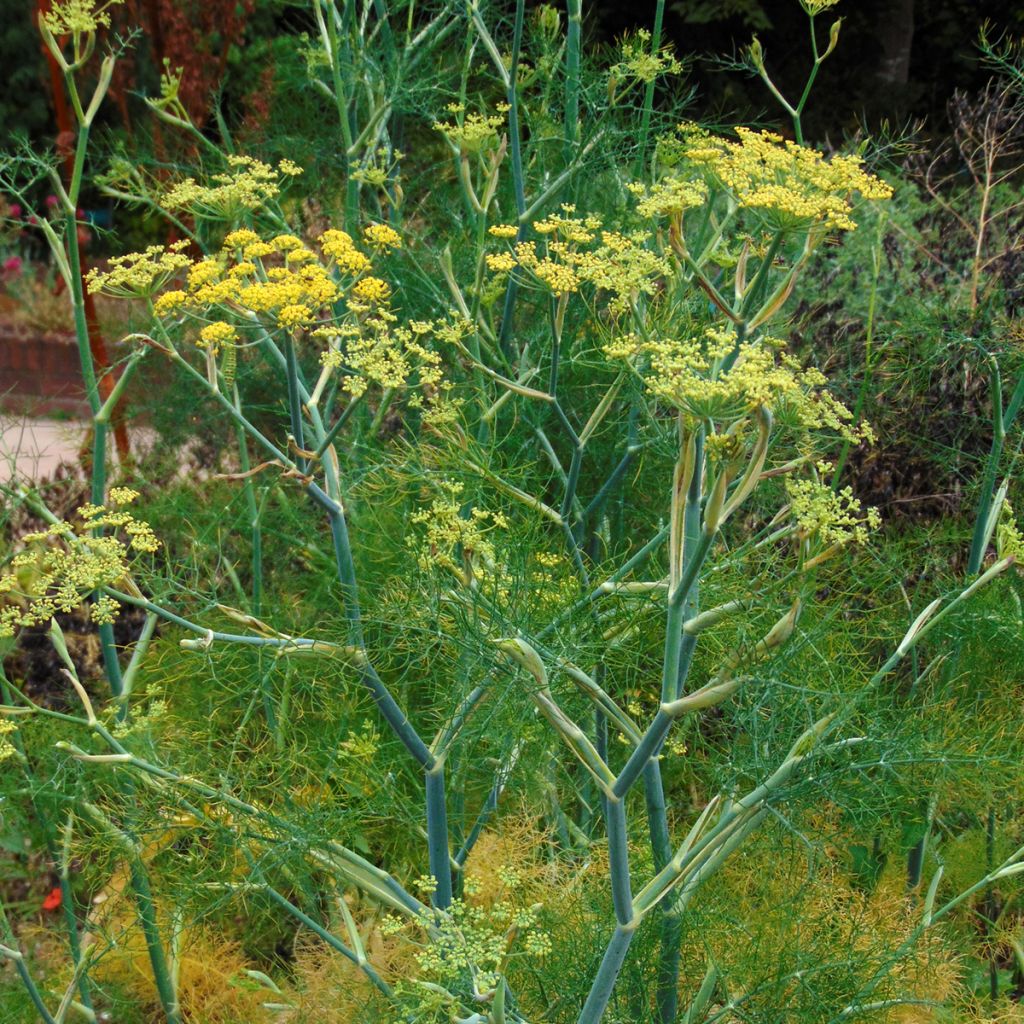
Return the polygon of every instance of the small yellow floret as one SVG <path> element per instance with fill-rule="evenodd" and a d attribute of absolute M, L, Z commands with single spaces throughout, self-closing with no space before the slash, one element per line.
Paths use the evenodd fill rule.
<path fill-rule="evenodd" d="M 389 226 L 384 224 L 373 224 L 364 229 L 364 237 L 368 244 L 381 248 L 402 248 L 402 243 L 401 235 Z"/>
<path fill-rule="evenodd" d="M 202 327 L 197 345 L 202 348 L 206 348 L 215 354 L 219 352 L 222 345 L 234 343 L 237 339 L 237 332 L 232 325 L 222 321 L 218 321 Z"/>

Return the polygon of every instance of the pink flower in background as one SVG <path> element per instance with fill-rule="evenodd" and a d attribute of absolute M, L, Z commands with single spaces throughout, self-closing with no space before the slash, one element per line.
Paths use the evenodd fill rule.
<path fill-rule="evenodd" d="M 11 277 L 16 276 L 21 272 L 23 264 L 22 258 L 16 255 L 8 258 L 2 265 L 2 272 L 4 277 Z"/>
<path fill-rule="evenodd" d="M 9 206 L 8 211 L 10 217 L 16 219 L 21 217 L 22 213 L 22 208 L 20 204 L 14 203 Z"/>
<path fill-rule="evenodd" d="M 59 204 L 59 199 L 55 195 L 51 194 L 46 197 L 45 202 L 46 207 L 51 210 Z"/>

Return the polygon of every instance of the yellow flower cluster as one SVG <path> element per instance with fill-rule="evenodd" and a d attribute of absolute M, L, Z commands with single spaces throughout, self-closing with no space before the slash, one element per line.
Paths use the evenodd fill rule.
<path fill-rule="evenodd" d="M 222 346 L 237 342 L 236 328 L 222 318 L 223 311 L 235 312 L 245 320 L 268 317 L 285 330 L 294 330 L 307 327 L 315 321 L 319 310 L 336 302 L 342 293 L 327 267 L 294 235 L 281 234 L 264 243 L 255 232 L 243 228 L 226 236 L 219 254 L 198 261 L 188 266 L 187 290 L 173 289 L 158 297 L 153 305 L 155 313 L 162 317 L 187 313 L 204 317 L 213 312 L 217 319 L 202 328 L 198 344 L 216 354 Z M 275 257 L 279 265 L 272 265 L 268 257 Z"/>
<path fill-rule="evenodd" d="M 162 198 L 162 205 L 171 210 L 184 209 L 198 216 L 230 217 L 244 211 L 258 210 L 281 193 L 282 179 L 302 173 L 302 169 L 290 160 L 281 160 L 276 168 L 255 158 L 239 155 L 228 156 L 229 171 L 211 176 L 209 184 L 201 184 L 190 177 L 172 186 Z"/>
<path fill-rule="evenodd" d="M 386 224 L 373 224 L 364 229 L 363 236 L 365 241 L 374 248 L 383 249 L 397 249 L 402 247 L 402 239 L 398 232 Z"/>
<path fill-rule="evenodd" d="M 870 532 L 881 526 L 881 518 L 877 508 L 864 509 L 849 487 L 836 491 L 819 479 L 787 480 L 786 489 L 789 498 L 790 512 L 804 538 L 817 537 L 829 548 L 841 548 L 849 545 L 866 543 Z M 827 464 L 819 464 L 818 471 L 827 471 L 832 468 Z"/>
<path fill-rule="evenodd" d="M 390 298 L 391 290 L 387 282 L 377 277 L 369 276 L 358 280 L 351 291 L 353 295 L 358 301 L 376 304 L 385 303 Z"/>
<path fill-rule="evenodd" d="M 645 29 L 640 29 L 634 35 L 623 40 L 621 50 L 622 60 L 611 68 L 612 76 L 618 78 L 632 78 L 647 84 L 653 82 L 660 76 L 666 74 L 677 74 L 682 71 L 682 64 L 674 57 L 671 45 L 663 46 L 659 51 L 652 50 L 651 42 L 652 38 L 651 33 Z"/>
<path fill-rule="evenodd" d="M 245 228 L 229 232 L 219 252 L 190 263 L 177 246 L 168 252 L 158 248 L 120 258 L 106 275 L 95 274 L 93 288 L 121 295 L 150 293 L 175 272 L 185 271 L 183 286 L 169 289 L 155 298 L 153 308 L 158 318 L 192 318 L 202 322 L 196 343 L 215 357 L 226 346 L 231 357 L 246 325 L 261 322 L 291 332 L 304 331 L 329 343 L 322 359 L 327 367 L 343 372 L 342 387 L 353 396 L 362 394 L 371 382 L 386 388 L 407 387 L 412 381 L 421 391 L 410 396 L 409 405 L 438 402 L 446 386 L 442 379 L 440 355 L 429 347 L 428 340 L 455 341 L 465 333 L 465 324 L 440 321 L 416 322 L 401 328 L 388 306 L 392 288 L 382 278 L 367 275 L 373 264 L 346 232 L 330 228 L 319 237 L 320 256 L 299 237 L 285 232 L 265 241 L 255 231 Z M 365 242 L 380 251 L 402 247 L 401 237 L 389 225 L 372 224 L 363 231 Z"/>
<path fill-rule="evenodd" d="M 655 295 L 659 280 L 672 272 L 669 262 L 648 246 L 649 236 L 645 233 L 625 233 L 601 230 L 601 221 L 595 217 L 576 218 L 574 206 L 563 206 L 563 215 L 552 215 L 533 224 L 534 230 L 547 237 L 547 242 L 519 242 L 509 251 L 489 254 L 486 259 L 489 269 L 503 274 L 518 266 L 530 271 L 537 280 L 557 296 L 569 295 L 586 283 L 610 294 L 609 309 L 615 315 L 625 312 L 639 294 Z"/>
<path fill-rule="evenodd" d="M 708 329 L 702 337 L 644 341 L 633 335 L 618 336 L 603 348 L 609 358 L 630 361 L 644 356 L 649 366 L 644 380 L 649 390 L 662 400 L 697 419 L 730 422 L 740 420 L 759 407 L 767 408 L 778 418 L 792 420 L 795 426 L 806 429 L 829 429 L 854 443 L 872 438 L 868 425 L 853 426 L 851 412 L 824 389 L 828 379 L 815 367 L 802 368 L 797 360 L 783 351 L 784 342 L 770 337 L 739 345 L 732 329 Z M 735 351 L 735 360 L 726 367 Z"/>
<path fill-rule="evenodd" d="M 201 328 L 198 344 L 200 348 L 207 348 L 213 355 L 217 355 L 223 345 L 234 344 L 238 337 L 237 332 L 233 326 L 223 321 L 216 321 Z"/>
<path fill-rule="evenodd" d="M 380 749 L 381 741 L 373 722 L 368 719 L 363 723 L 360 733 L 350 729 L 347 738 L 339 744 L 339 750 L 344 757 L 368 764 L 372 764 Z"/>
<path fill-rule="evenodd" d="M 12 636 L 18 627 L 44 624 L 59 612 L 70 612 L 81 604 L 86 595 L 105 586 L 112 586 L 128 574 L 130 552 L 154 552 L 159 544 L 148 523 L 136 519 L 126 510 L 87 504 L 78 510 L 80 521 L 75 525 L 62 521 L 22 538 L 26 548 L 11 559 L 10 571 L 0 578 L 0 595 L 6 599 L 0 611 L 0 636 Z M 112 622 L 119 610 L 119 603 L 104 594 L 91 605 L 91 616 L 95 622 Z M 134 501 L 136 493 L 126 489 L 114 489 L 111 493 L 111 503 Z M 127 543 L 113 536 L 94 536 L 93 532 L 103 528 L 121 530 L 127 537 Z"/>
<path fill-rule="evenodd" d="M 411 522 L 425 527 L 425 535 L 417 553 L 418 565 L 425 571 L 431 571 L 440 565 L 453 570 L 461 577 L 463 569 L 456 565 L 455 557 L 457 553 L 470 576 L 477 565 L 487 570 L 494 565 L 496 556 L 494 542 L 488 535 L 496 529 L 503 530 L 509 526 L 503 513 L 474 508 L 463 516 L 460 496 L 464 488 L 462 484 L 448 481 L 443 484 L 445 495 L 434 500 L 430 507 L 411 514 Z"/>
<path fill-rule="evenodd" d="M 331 344 L 321 357 L 322 364 L 344 373 L 339 384 L 351 396 L 362 395 L 371 383 L 387 389 L 403 388 L 415 376 L 420 387 L 429 393 L 438 387 L 443 388 L 441 356 L 425 345 L 426 336 L 438 337 L 440 329 L 433 323 L 414 322 L 408 326 L 396 326 L 397 317 L 385 310 L 380 309 L 355 324 L 346 324 L 339 327 L 321 328 L 316 334 L 330 339 Z M 410 405 L 421 405 L 421 399 L 415 395 L 410 398 Z"/>
<path fill-rule="evenodd" d="M 78 35 L 97 31 L 101 27 L 109 27 L 111 23 L 109 9 L 125 0 L 108 0 L 104 3 L 98 3 L 94 0 L 53 0 L 43 17 L 45 26 L 54 36 L 71 35 Z"/>
<path fill-rule="evenodd" d="M 149 246 L 146 250 L 110 258 L 107 271 L 92 268 L 85 277 L 89 293 L 102 293 L 116 297 L 131 298 L 151 296 L 179 272 L 190 265 L 190 259 L 183 253 L 190 243 L 186 240 L 174 243 L 167 247 L 157 245 Z"/>
<path fill-rule="evenodd" d="M 489 1000 L 498 985 L 502 983 L 502 974 L 509 960 L 519 957 L 545 958 L 552 950 L 550 937 L 539 928 L 540 905 L 520 906 L 522 896 L 503 883 L 504 897 L 489 905 L 479 905 L 457 898 L 443 916 L 428 911 L 420 924 L 430 939 L 413 954 L 424 980 L 453 987 L 470 976 L 478 998 Z M 398 934 L 413 928 L 415 924 L 390 916 L 384 929 L 386 934 Z M 433 885 L 433 878 L 425 878 L 419 888 L 426 897 Z M 467 877 L 466 891 L 471 894 L 477 891 L 479 885 Z"/>
<path fill-rule="evenodd" d="M 370 269 L 372 263 L 363 253 L 357 250 L 350 235 L 343 231 L 336 229 L 328 229 L 319 239 L 322 251 L 342 273 L 357 274 Z"/>
<path fill-rule="evenodd" d="M 637 212 L 643 217 L 653 219 L 666 216 L 670 217 L 680 215 L 688 209 L 702 206 L 708 199 L 708 186 L 701 180 L 688 180 L 676 177 L 667 177 L 649 187 L 641 183 L 633 183 L 627 186 L 632 193 L 638 197 Z"/>
<path fill-rule="evenodd" d="M 459 104 L 452 104 L 446 109 L 457 118 L 449 122 L 437 122 L 433 125 L 434 129 L 443 133 L 450 143 L 462 153 L 477 153 L 493 146 L 497 143 L 499 132 L 505 124 L 505 115 L 509 109 L 508 104 L 500 104 L 495 108 L 497 113 L 489 116 L 474 112 L 461 117 L 465 108 Z"/>
<path fill-rule="evenodd" d="M 686 160 L 709 175 L 729 192 L 741 208 L 759 211 L 778 228 L 817 224 L 833 230 L 852 230 L 856 225 L 851 216 L 853 194 L 858 193 L 866 199 L 889 199 L 893 193 L 891 187 L 875 176 L 864 171 L 860 157 L 837 155 L 828 160 L 820 153 L 770 132 L 756 132 L 743 127 L 736 127 L 737 142 L 689 133 L 690 143 L 684 147 Z"/>
<path fill-rule="evenodd" d="M 0 718 L 0 762 L 17 755 L 17 749 L 8 737 L 12 734 L 17 731 L 17 725 L 9 720 Z"/>

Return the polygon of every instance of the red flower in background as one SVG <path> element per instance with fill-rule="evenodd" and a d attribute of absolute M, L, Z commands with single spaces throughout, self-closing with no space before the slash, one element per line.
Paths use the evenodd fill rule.
<path fill-rule="evenodd" d="M 58 887 L 51 890 L 42 903 L 42 909 L 45 911 L 55 911 L 61 906 L 62 900 L 62 890 Z"/>

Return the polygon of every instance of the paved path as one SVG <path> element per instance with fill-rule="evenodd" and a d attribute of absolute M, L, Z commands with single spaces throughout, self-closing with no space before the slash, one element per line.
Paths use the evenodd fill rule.
<path fill-rule="evenodd" d="M 7 482 L 17 476 L 34 481 L 52 475 L 62 461 L 77 465 L 79 451 L 87 434 L 87 425 L 77 420 L 32 419 L 0 413 L 0 482 Z"/>

